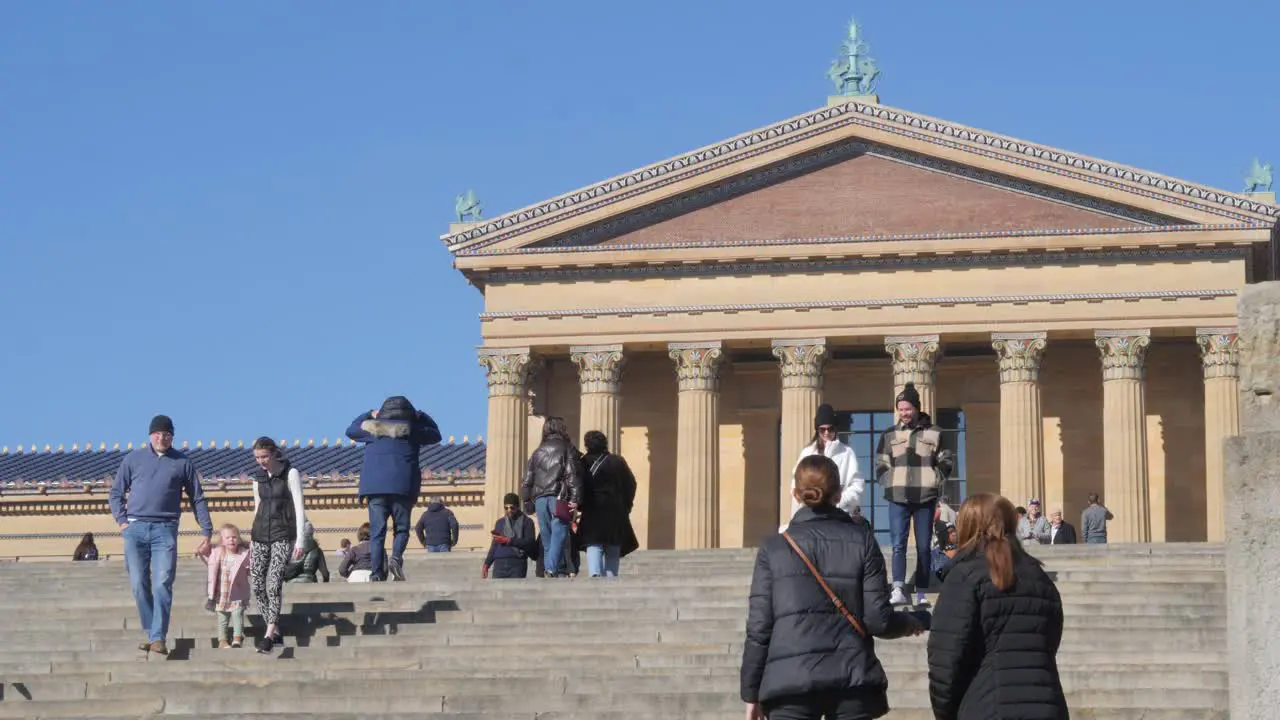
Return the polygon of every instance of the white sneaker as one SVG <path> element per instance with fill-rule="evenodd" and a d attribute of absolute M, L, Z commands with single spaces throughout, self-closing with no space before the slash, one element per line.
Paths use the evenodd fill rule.
<path fill-rule="evenodd" d="M 901 586 L 894 586 L 892 592 L 891 591 L 890 603 L 895 606 L 906 605 L 909 603 L 908 599 Z"/>
<path fill-rule="evenodd" d="M 916 606 L 927 606 L 929 603 L 926 594 L 918 591 L 916 598 Z"/>

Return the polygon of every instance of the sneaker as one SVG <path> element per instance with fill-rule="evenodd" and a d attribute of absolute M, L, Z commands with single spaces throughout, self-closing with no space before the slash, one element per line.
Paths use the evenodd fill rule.
<path fill-rule="evenodd" d="M 266 654 L 272 652 L 273 644 L 272 638 L 268 636 L 264 636 L 255 642 L 256 651 L 262 654 Z"/>
<path fill-rule="evenodd" d="M 917 592 L 916 597 L 916 606 L 928 606 L 929 602 L 925 593 L 921 592 Z"/>
<path fill-rule="evenodd" d="M 891 605 L 898 606 L 909 604 L 909 601 L 901 586 L 894 586 L 891 593 L 890 601 Z"/>
<path fill-rule="evenodd" d="M 224 638 L 219 640 L 218 649 L 231 649 L 231 644 Z"/>
<path fill-rule="evenodd" d="M 389 565 L 390 572 L 395 581 L 405 581 L 405 576 L 402 561 L 394 558 L 390 558 Z"/>
<path fill-rule="evenodd" d="M 243 637 L 234 637 L 231 643 L 231 648 L 236 649 L 241 648 L 243 643 Z"/>

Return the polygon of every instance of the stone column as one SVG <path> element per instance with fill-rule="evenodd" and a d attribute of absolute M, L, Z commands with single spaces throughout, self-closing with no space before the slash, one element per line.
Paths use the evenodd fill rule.
<path fill-rule="evenodd" d="M 501 515 L 503 498 L 506 493 L 518 492 L 527 458 L 528 411 L 527 384 L 532 357 L 529 348 L 480 349 L 479 362 L 486 369 L 489 392 L 486 455 L 485 509 L 487 518 Z"/>
<path fill-rule="evenodd" d="M 696 343 L 669 343 L 669 355 L 675 363 L 678 381 L 677 456 L 676 491 L 676 528 L 675 545 L 677 549 L 717 547 L 719 535 L 718 528 L 719 502 L 718 494 L 719 470 L 718 376 L 723 354 L 720 341 Z"/>
<path fill-rule="evenodd" d="M 609 449 L 620 454 L 620 376 L 624 361 L 622 344 L 598 346 L 575 346 L 570 348 L 570 357 L 578 367 L 581 397 L 579 428 L 581 436 L 591 430 L 599 430 L 607 436 Z M 582 440 L 580 436 L 574 440 L 581 447 Z"/>
<path fill-rule="evenodd" d="M 1240 417 L 1238 355 L 1239 341 L 1235 328 L 1201 328 L 1196 331 L 1203 363 L 1205 412 L 1204 420 L 1205 444 L 1207 539 L 1211 542 L 1222 542 L 1225 538 L 1223 443 L 1226 438 L 1237 436 L 1240 431 Z"/>
<path fill-rule="evenodd" d="M 927 413 L 932 417 L 935 415 L 935 399 L 934 388 L 936 375 L 935 366 L 940 353 L 939 335 L 922 336 L 885 337 L 886 349 L 893 359 L 894 397 L 901 391 L 907 382 L 913 382 L 921 398 L 921 411 Z"/>
<path fill-rule="evenodd" d="M 997 333 L 992 335 L 992 345 L 998 355 L 1000 389 L 1000 493 L 1018 505 L 1026 502 L 1031 498 L 1041 499 L 1044 504 L 1045 490 L 1043 423 L 1039 378 L 1040 362 L 1046 346 L 1046 332 L 1032 333 Z"/>
<path fill-rule="evenodd" d="M 779 525 L 787 525 L 791 518 L 793 478 L 792 473 L 798 454 L 811 440 L 814 430 L 813 422 L 822 398 L 823 368 L 827 355 L 825 340 L 821 338 L 802 340 L 776 340 L 771 353 L 781 361 L 781 437 L 780 460 Z"/>
<path fill-rule="evenodd" d="M 1103 503 L 1116 517 L 1108 523 L 1108 542 L 1150 542 L 1150 517 L 1144 388 L 1145 371 L 1144 366 L 1145 352 L 1150 343 L 1149 330 L 1096 331 L 1094 340 L 1101 353 L 1103 372 L 1103 424 L 1104 492 Z"/>

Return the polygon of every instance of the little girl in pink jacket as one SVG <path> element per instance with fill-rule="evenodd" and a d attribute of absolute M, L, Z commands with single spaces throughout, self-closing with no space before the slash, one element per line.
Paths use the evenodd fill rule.
<path fill-rule="evenodd" d="M 213 550 L 208 559 L 208 601 L 206 607 L 217 613 L 219 648 L 240 648 L 243 642 L 243 614 L 249 603 L 250 593 L 249 577 L 250 555 L 237 527 L 228 523 L 221 528 L 220 545 Z M 231 642 L 227 643 L 229 623 L 233 631 Z"/>

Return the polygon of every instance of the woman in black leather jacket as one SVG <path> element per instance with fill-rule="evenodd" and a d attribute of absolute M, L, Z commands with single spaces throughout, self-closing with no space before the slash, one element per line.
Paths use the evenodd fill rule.
<path fill-rule="evenodd" d="M 767 537 L 759 549 L 752 581 L 746 639 L 741 670 L 741 697 L 748 705 L 748 717 L 791 720 L 825 717 L 831 720 L 860 720 L 888 714 L 887 677 L 875 653 L 873 637 L 895 638 L 922 633 L 923 627 L 908 614 L 894 612 L 890 604 L 883 554 L 869 525 L 834 506 L 842 494 L 838 467 L 829 457 L 813 455 L 803 458 L 796 468 L 794 496 L 803 506 L 792 518 L 786 534 Z M 836 605 L 785 536 L 790 536 L 850 613 L 851 621 Z"/>
<path fill-rule="evenodd" d="M 544 424 L 541 444 L 532 454 L 528 462 L 522 485 L 522 496 L 526 513 L 536 513 L 541 538 L 545 575 L 550 578 L 564 575 L 568 568 L 562 568 L 569 524 L 581 498 L 583 473 L 579 453 L 570 440 L 564 418 L 550 416 Z"/>

